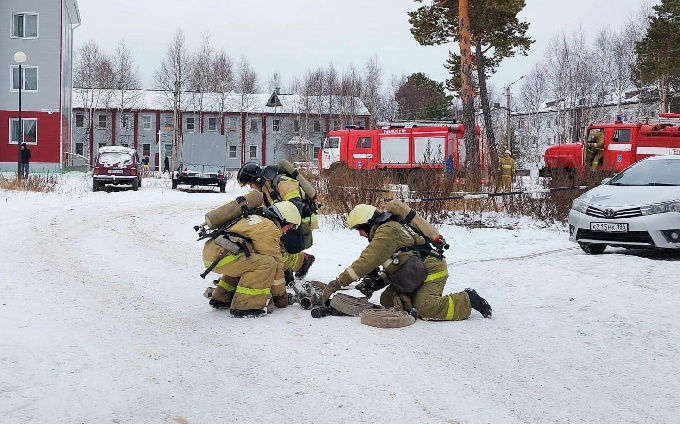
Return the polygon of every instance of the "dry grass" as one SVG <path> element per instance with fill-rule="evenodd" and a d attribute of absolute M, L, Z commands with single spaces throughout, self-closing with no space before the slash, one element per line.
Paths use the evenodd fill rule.
<path fill-rule="evenodd" d="M 355 171 L 342 168 L 329 172 L 324 172 L 317 178 L 310 178 L 318 189 L 320 201 L 324 205 L 321 212 L 329 217 L 333 225 L 344 226 L 346 216 L 356 204 L 364 203 L 382 207 L 391 198 L 398 198 L 407 202 L 415 210 L 434 224 L 440 224 L 455 215 L 472 217 L 487 212 L 505 213 L 511 216 L 525 216 L 550 224 L 557 222 L 565 222 L 573 200 L 581 194 L 583 190 L 568 190 L 537 194 L 522 194 L 472 199 L 449 199 L 463 193 L 476 192 L 493 192 L 493 187 L 466 187 L 439 171 L 419 171 L 414 174 L 400 175 L 385 171 Z M 550 181 L 550 187 L 570 187 L 578 185 L 585 185 L 592 187 L 599 184 L 604 175 L 593 174 L 584 180 L 576 180 L 570 175 L 555 175 Z M 408 202 L 412 199 L 421 199 L 424 201 Z"/>
<path fill-rule="evenodd" d="M 55 190 L 58 182 L 57 175 L 50 173 L 45 174 L 29 174 L 28 178 L 17 179 L 17 174 L 13 174 L 11 177 L 7 177 L 7 174 L 0 174 L 0 189 L 8 190 L 21 191 L 46 192 L 51 192 Z"/>

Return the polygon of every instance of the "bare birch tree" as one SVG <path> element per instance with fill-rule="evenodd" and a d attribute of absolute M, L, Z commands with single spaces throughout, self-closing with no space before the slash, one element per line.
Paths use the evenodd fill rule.
<path fill-rule="evenodd" d="M 112 59 L 114 79 L 114 88 L 118 91 L 116 92 L 118 107 L 122 110 L 127 110 L 139 108 L 142 98 L 141 85 L 139 69 L 135 64 L 130 51 L 126 44 L 124 39 L 121 39 L 116 49 Z"/>
<path fill-rule="evenodd" d="M 182 134 L 181 111 L 181 102 L 182 92 L 186 90 L 190 76 L 191 64 L 190 58 L 187 50 L 185 38 L 181 30 L 178 29 L 172 43 L 168 48 L 159 68 L 155 73 L 155 77 L 156 87 L 167 94 L 168 105 L 173 109 L 173 140 L 172 149 L 171 168 L 175 169 L 181 160 Z"/>

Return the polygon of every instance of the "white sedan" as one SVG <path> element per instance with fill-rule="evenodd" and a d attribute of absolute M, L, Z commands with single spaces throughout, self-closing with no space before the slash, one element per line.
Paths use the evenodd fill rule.
<path fill-rule="evenodd" d="M 626 247 L 644 247 L 674 249 L 680 249 L 680 155 L 650 157 L 633 164 L 601 185 L 586 192 L 574 200 L 568 218 L 570 240 L 579 244 L 584 252 L 592 254 L 602 253 L 607 246 Z"/>

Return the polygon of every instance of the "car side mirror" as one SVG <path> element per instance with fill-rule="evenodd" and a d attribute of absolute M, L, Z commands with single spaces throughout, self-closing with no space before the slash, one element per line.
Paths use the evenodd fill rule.
<path fill-rule="evenodd" d="M 611 177 L 607 177 L 609 178 L 605 178 L 601 181 L 601 185 L 604 185 L 609 183 L 609 181 L 613 178 Z"/>

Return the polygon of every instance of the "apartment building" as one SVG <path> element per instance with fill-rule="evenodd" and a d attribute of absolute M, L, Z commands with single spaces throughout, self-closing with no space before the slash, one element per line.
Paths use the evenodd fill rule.
<path fill-rule="evenodd" d="M 0 0 L 0 98 L 0 171 L 16 171 L 18 143 L 21 137 L 19 118 L 19 94 L 21 90 L 21 116 L 24 140 L 32 151 L 31 170 L 56 170 L 60 168 L 63 154 L 71 149 L 71 105 L 73 49 L 73 31 L 81 22 L 76 0 Z M 14 59 L 16 52 L 23 52 L 26 58 L 19 72 L 19 64 Z"/>
<path fill-rule="evenodd" d="M 370 114 L 358 97 L 318 96 L 304 96 L 293 94 L 281 94 L 278 90 L 271 94 L 213 93 L 182 93 L 180 111 L 181 132 L 183 139 L 207 143 L 224 142 L 227 147 L 227 167 L 237 170 L 243 163 L 251 161 L 266 165 L 273 164 L 284 158 L 296 161 L 315 161 L 326 132 L 349 124 L 368 127 Z M 135 148 L 141 156 L 149 156 L 152 169 L 159 169 L 165 156 L 171 157 L 174 129 L 172 93 L 155 90 L 139 90 L 122 92 L 118 90 L 92 90 L 76 88 L 74 92 L 74 123 L 72 152 L 90 159 L 96 158 L 99 147 L 117 145 Z"/>

